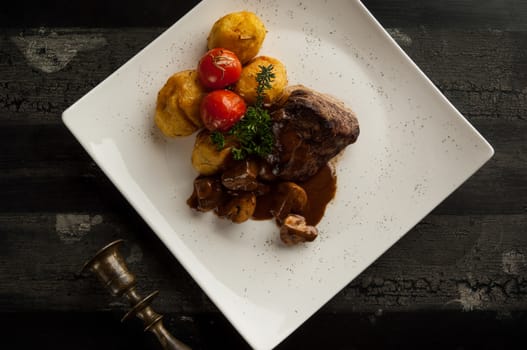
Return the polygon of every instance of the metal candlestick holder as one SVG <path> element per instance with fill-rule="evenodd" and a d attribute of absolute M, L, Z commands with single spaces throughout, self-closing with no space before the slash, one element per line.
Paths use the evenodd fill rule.
<path fill-rule="evenodd" d="M 89 270 L 94 273 L 103 285 L 107 287 L 112 295 L 118 297 L 125 296 L 129 301 L 131 308 L 122 318 L 121 322 L 136 316 L 143 321 L 145 327 L 144 331 L 150 331 L 157 337 L 164 350 L 192 350 L 186 345 L 177 339 L 168 332 L 164 326 L 162 320 L 163 316 L 155 312 L 150 305 L 152 301 L 160 291 L 155 291 L 144 298 L 139 295 L 136 290 L 136 280 L 135 275 L 128 270 L 126 263 L 119 251 L 119 246 L 125 241 L 121 239 L 110 243 L 100 250 L 93 258 L 86 262 L 83 268 L 83 272 Z"/>

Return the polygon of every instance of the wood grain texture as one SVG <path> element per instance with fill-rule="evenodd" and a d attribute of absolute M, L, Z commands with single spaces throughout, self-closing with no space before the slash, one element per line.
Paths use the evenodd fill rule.
<path fill-rule="evenodd" d="M 162 291 L 153 306 L 167 316 L 168 328 L 197 349 L 218 349 L 217 339 L 222 339 L 222 348 L 243 349 L 249 347 L 94 163 L 62 124 L 60 113 L 109 75 L 193 6 L 198 1 L 106 2 L 96 0 L 82 5 L 58 0 L 49 9 L 10 1 L 0 13 L 0 183 L 0 322 L 1 348 L 29 348 L 48 345 L 56 349 L 131 348 L 157 349 L 156 341 L 141 334 L 139 323 L 118 324 L 128 305 L 108 295 L 91 276 L 79 275 L 82 263 L 109 240 L 127 238 L 124 252 L 128 262 L 140 281 L 141 292 Z M 527 4 L 519 0 L 493 1 L 458 0 L 450 1 L 368 0 L 364 2 L 399 44 L 450 100 L 492 144 L 497 152 L 492 160 L 277 348 L 282 349 L 362 349 L 411 347 L 433 349 L 510 348 L 527 328 L 527 119 Z M 19 325 L 26 322 L 33 337 L 25 337 Z M 64 51 L 66 45 L 75 50 Z"/>
<path fill-rule="evenodd" d="M 527 308 L 527 261 L 522 250 L 527 244 L 527 236 L 519 234 L 527 225 L 527 218 L 523 215 L 479 216 L 431 215 L 421 222 L 406 236 L 324 307 L 322 312 L 376 312 L 379 308 L 397 312 L 421 310 L 475 310 L 506 311 L 511 307 L 522 309 Z M 130 209 L 114 215 L 105 213 L 51 213 L 30 215 L 23 213 L 0 216 L 0 227 L 5 228 L 0 243 L 0 253 L 7 260 L 0 268 L 0 276 L 4 276 L 1 295 L 19 295 L 9 305 L 2 305 L 5 311 L 30 311 L 36 308 L 56 311 L 127 310 L 127 303 L 117 301 L 98 285 L 91 276 L 80 276 L 79 271 L 84 261 L 96 252 L 103 243 L 125 236 L 129 240 L 123 252 L 145 291 L 158 288 L 162 293 L 157 302 L 165 312 L 212 312 L 217 310 L 170 253 L 155 237 L 144 223 Z M 30 262 L 22 252 L 31 253 Z"/>
<path fill-rule="evenodd" d="M 513 316 L 496 318 L 493 313 L 477 311 L 463 314 L 448 312 L 399 313 L 379 312 L 372 314 L 355 313 L 351 314 L 318 314 L 300 328 L 275 349 L 280 350 L 317 349 L 390 349 L 394 348 L 427 349 L 513 349 L 523 341 L 522 333 L 527 325 L 526 313 L 518 313 Z M 9 317 L 4 331 L 11 336 L 4 338 L 2 345 L 15 349 L 31 349 L 37 344 L 43 348 L 52 348 L 58 350 L 71 350 L 74 346 L 75 350 L 112 349 L 159 349 L 151 334 L 142 334 L 139 321 L 120 324 L 121 313 L 109 311 L 96 313 L 43 313 L 39 312 L 10 314 L 0 314 L 0 317 Z M 217 313 L 196 314 L 191 317 L 176 313 L 166 314 L 165 322 L 170 331 L 187 342 L 194 350 L 221 349 L 250 349 L 239 335 L 233 333 L 227 320 Z M 29 320 L 40 325 L 32 330 L 31 337 L 27 337 L 19 325 Z M 57 329 L 62 330 L 58 337 Z"/>
<path fill-rule="evenodd" d="M 88 2 L 73 3 L 67 0 L 55 0 L 51 2 L 43 3 L 35 1 L 20 2 L 12 1 L 4 3 L 0 15 L 0 23 L 5 27 L 34 27 L 51 26 L 58 27 L 112 27 L 116 28 L 145 26 L 168 26 L 176 21 L 193 7 L 201 1 L 197 0 L 187 0 L 183 1 L 163 0 L 146 1 L 130 0 L 114 0 L 110 1 L 102 0 L 92 0 Z"/>
<path fill-rule="evenodd" d="M 523 0 L 489 0 L 485 1 L 471 0 L 445 0 L 441 1 L 427 0 L 417 1 L 395 0 L 364 0 L 362 1 L 385 27 L 395 26 L 412 27 L 425 26 L 430 28 L 469 29 L 494 29 L 511 31 L 526 30 L 527 9 Z"/>
<path fill-rule="evenodd" d="M 125 31 L 109 29 L 78 30 L 64 29 L 28 30 L 21 33 L 12 29 L 4 34 L 0 60 L 0 118 L 4 136 L 0 140 L 0 146 L 4 151 L 0 156 L 0 166 L 6 170 L 0 177 L 12 185 L 3 193 L 4 201 L 0 203 L 0 210 L 8 211 L 71 210 L 93 210 L 104 204 L 92 195 L 93 186 L 112 187 L 98 169 L 90 163 L 85 153 L 62 124 L 60 118 L 61 112 L 110 74 L 160 33 L 161 29 L 138 28 Z M 527 144 L 524 139 L 527 132 L 527 32 L 479 31 L 456 31 L 388 28 L 391 34 L 398 40 L 409 55 L 496 149 L 496 155 L 486 166 L 436 209 L 436 213 L 499 214 L 524 214 L 527 206 L 527 183 L 519 180 L 527 177 Z M 100 36 L 107 44 L 97 49 L 78 53 L 63 70 L 52 73 L 46 73 L 28 65 L 25 57 L 12 38 L 41 36 L 47 38 L 54 35 L 67 37 L 78 36 Z M 42 196 L 54 196 L 63 185 L 76 196 L 59 196 L 48 203 L 41 202 Z M 64 172 L 57 177 L 46 175 L 55 172 L 59 163 Z M 42 195 L 19 196 L 19 192 L 26 190 Z M 17 176 L 22 172 L 29 176 Z M 40 52 L 37 44 L 34 51 Z"/>

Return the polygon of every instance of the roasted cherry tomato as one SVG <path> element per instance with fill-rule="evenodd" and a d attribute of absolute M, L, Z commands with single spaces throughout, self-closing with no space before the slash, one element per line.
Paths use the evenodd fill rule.
<path fill-rule="evenodd" d="M 221 48 L 215 48 L 208 51 L 200 60 L 198 66 L 198 73 L 200 81 L 205 88 L 214 89 L 221 89 L 238 81 L 240 77 L 242 69 L 242 65 L 234 52 Z"/>
<path fill-rule="evenodd" d="M 206 95 L 201 102 L 201 109 L 200 107 L 201 118 L 206 128 L 212 131 L 227 131 L 242 118 L 246 111 L 246 105 L 242 97 L 232 91 L 226 90 L 215 90 Z"/>

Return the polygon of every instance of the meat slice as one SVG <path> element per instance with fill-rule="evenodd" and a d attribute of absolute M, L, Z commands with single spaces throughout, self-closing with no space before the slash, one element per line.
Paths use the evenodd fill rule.
<path fill-rule="evenodd" d="M 299 85 L 291 88 L 290 94 L 281 107 L 272 113 L 273 125 L 273 131 L 275 138 L 275 145 L 273 153 L 266 159 L 272 167 L 273 173 L 282 179 L 290 181 L 304 181 L 312 176 L 332 158 L 348 145 L 355 142 L 359 134 L 359 125 L 355 114 L 340 101 L 332 97 Z"/>

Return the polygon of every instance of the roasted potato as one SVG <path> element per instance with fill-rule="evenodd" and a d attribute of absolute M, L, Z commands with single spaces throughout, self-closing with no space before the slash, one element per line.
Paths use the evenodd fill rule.
<path fill-rule="evenodd" d="M 185 74 L 176 75 L 176 83 L 179 88 L 177 100 L 178 100 L 178 104 L 181 109 L 186 115 L 195 125 L 201 128 L 203 125 L 200 115 L 200 104 L 202 99 L 206 94 L 206 90 L 199 81 L 197 70 L 190 70 L 188 71 L 184 71 Z"/>
<path fill-rule="evenodd" d="M 256 100 L 256 90 L 257 86 L 256 75 L 260 70 L 260 66 L 267 66 L 272 64 L 274 68 L 273 71 L 275 77 L 271 84 L 272 88 L 265 91 L 264 104 L 271 104 L 281 97 L 288 83 L 286 69 L 284 65 L 278 60 L 274 58 L 266 56 L 259 56 L 250 61 L 242 70 L 241 77 L 234 87 L 234 91 L 244 98 L 249 104 L 254 104 Z"/>
<path fill-rule="evenodd" d="M 262 21 L 252 12 L 243 11 L 228 14 L 216 21 L 213 26 L 207 40 L 208 49 L 220 47 L 234 52 L 238 57 L 242 64 L 246 63 L 258 54 L 266 35 L 266 29 Z"/>
<path fill-rule="evenodd" d="M 167 81 L 163 87 L 158 93 L 155 117 L 155 122 L 159 129 L 167 136 L 172 137 L 189 135 L 201 128 L 202 124 L 199 111 L 201 99 L 205 94 L 205 90 L 198 81 L 197 71 L 193 70 L 186 70 L 173 74 Z"/>
<path fill-rule="evenodd" d="M 212 175 L 220 171 L 226 161 L 231 153 L 231 148 L 227 142 L 226 147 L 219 151 L 218 150 L 216 145 L 212 143 L 210 136 L 211 134 L 208 130 L 204 129 L 197 135 L 191 159 L 194 169 L 202 175 Z"/>

